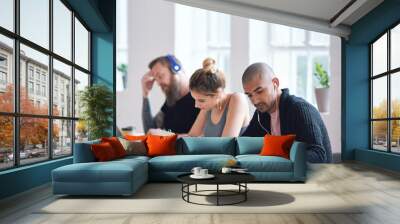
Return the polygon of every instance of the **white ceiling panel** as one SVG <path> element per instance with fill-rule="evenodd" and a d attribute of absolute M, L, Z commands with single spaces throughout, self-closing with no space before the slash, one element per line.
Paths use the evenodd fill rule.
<path fill-rule="evenodd" d="M 351 34 L 350 26 L 357 21 L 374 8 L 380 4 L 384 0 L 167 0 L 173 2 L 201 8 L 244 17 L 300 28 L 328 34 L 335 35 L 347 38 Z"/>

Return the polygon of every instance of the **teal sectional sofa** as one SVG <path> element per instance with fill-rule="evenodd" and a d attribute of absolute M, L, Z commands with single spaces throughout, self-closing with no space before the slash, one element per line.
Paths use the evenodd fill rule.
<path fill-rule="evenodd" d="M 250 173 L 254 175 L 257 182 L 306 182 L 306 143 L 294 142 L 290 152 L 290 159 L 272 156 L 262 156 L 258 155 L 263 144 L 263 137 L 240 137 L 236 138 L 220 137 L 202 137 L 196 138 L 187 137 L 178 139 L 176 146 L 177 155 L 152 157 L 142 156 L 128 156 L 121 159 L 105 162 L 96 162 L 89 145 L 99 142 L 95 141 L 75 144 L 74 163 L 52 170 L 52 185 L 54 194 L 83 195 L 133 195 L 141 186 L 148 182 L 176 181 L 176 177 L 181 174 L 190 172 L 193 167 L 199 166 L 208 169 L 212 172 L 219 172 L 228 160 L 235 159 L 242 168 L 247 168 Z"/>

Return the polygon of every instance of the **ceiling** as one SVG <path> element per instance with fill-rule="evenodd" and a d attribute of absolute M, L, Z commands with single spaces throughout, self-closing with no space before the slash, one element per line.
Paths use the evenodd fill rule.
<path fill-rule="evenodd" d="M 382 0 L 167 0 L 174 2 L 191 6 L 230 14 L 285 25 L 291 26 L 314 31 L 335 35 L 347 38 L 351 32 L 351 25 L 357 21 L 363 16 L 384 1 Z"/>

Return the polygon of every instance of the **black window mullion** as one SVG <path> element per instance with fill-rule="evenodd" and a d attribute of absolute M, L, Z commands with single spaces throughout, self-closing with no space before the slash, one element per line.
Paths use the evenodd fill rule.
<path fill-rule="evenodd" d="M 373 120 L 372 122 L 373 116 L 373 79 L 370 77 L 372 77 L 373 67 L 373 47 L 372 43 L 369 48 L 370 50 L 369 60 L 370 64 L 369 69 L 369 82 L 370 86 L 369 97 L 370 101 L 369 102 L 369 108 L 370 120 L 369 124 L 370 126 L 369 131 L 370 129 L 369 141 L 370 145 L 370 149 L 373 149 L 373 140 L 374 142 L 373 133 Z"/>
<path fill-rule="evenodd" d="M 75 66 L 72 65 L 71 70 L 71 89 L 72 93 L 71 97 L 72 99 L 71 104 L 71 117 L 75 118 L 75 70 Z M 72 12 L 71 19 L 72 27 L 71 31 L 72 29 L 71 36 L 72 34 L 71 43 L 72 48 L 71 49 L 72 63 L 75 65 L 75 19 L 74 21 L 75 16 L 75 12 L 73 10 Z M 73 120 L 71 126 L 72 124 L 71 139 L 71 147 L 72 155 L 74 154 L 74 150 L 75 150 L 74 146 L 75 142 L 75 131 L 76 121 Z"/>
<path fill-rule="evenodd" d="M 387 117 L 389 118 L 393 117 L 391 115 L 391 76 L 390 72 L 387 76 L 387 99 Z M 387 33 L 387 71 L 390 71 L 390 29 L 389 29 Z M 390 119 L 387 123 L 387 134 L 388 146 L 387 151 L 390 152 L 391 152 L 391 121 Z"/>
<path fill-rule="evenodd" d="M 19 39 L 15 37 L 14 42 L 14 80 L 14 113 L 19 113 L 20 111 L 19 103 L 20 99 L 20 78 L 19 80 L 20 74 L 20 46 Z M 20 162 L 20 156 L 19 152 L 20 146 L 20 119 L 14 115 L 13 121 L 14 119 L 14 132 L 13 136 L 14 142 L 14 167 L 19 166 Z M 19 15 L 20 9 L 20 0 L 14 0 L 14 30 L 18 36 L 20 32 L 20 13 Z"/>
<path fill-rule="evenodd" d="M 48 87 L 49 95 L 48 93 L 49 101 L 48 99 L 49 104 L 49 108 L 48 112 L 50 116 L 48 120 L 48 147 L 49 159 L 53 159 L 53 121 L 52 117 L 53 113 L 53 65 L 53 59 L 52 55 L 49 55 L 49 62 L 48 81 L 49 85 Z M 53 0 L 49 0 L 49 48 L 50 52 L 53 52 Z"/>

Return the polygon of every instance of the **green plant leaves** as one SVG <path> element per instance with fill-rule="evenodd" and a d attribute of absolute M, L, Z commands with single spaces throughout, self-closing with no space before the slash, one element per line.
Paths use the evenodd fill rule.
<path fill-rule="evenodd" d="M 322 64 L 318 63 L 315 63 L 315 68 L 314 77 L 318 80 L 320 85 L 324 88 L 328 88 L 330 86 L 330 82 L 329 77 L 327 71 L 323 68 Z"/>
<path fill-rule="evenodd" d="M 80 94 L 80 107 L 83 109 L 81 118 L 86 122 L 88 128 L 89 134 L 89 139 L 95 139 L 107 136 L 109 136 L 107 129 L 111 128 L 112 124 L 113 106 L 113 97 L 112 93 L 109 88 L 104 85 L 100 84 L 96 84 L 85 88 Z"/>

